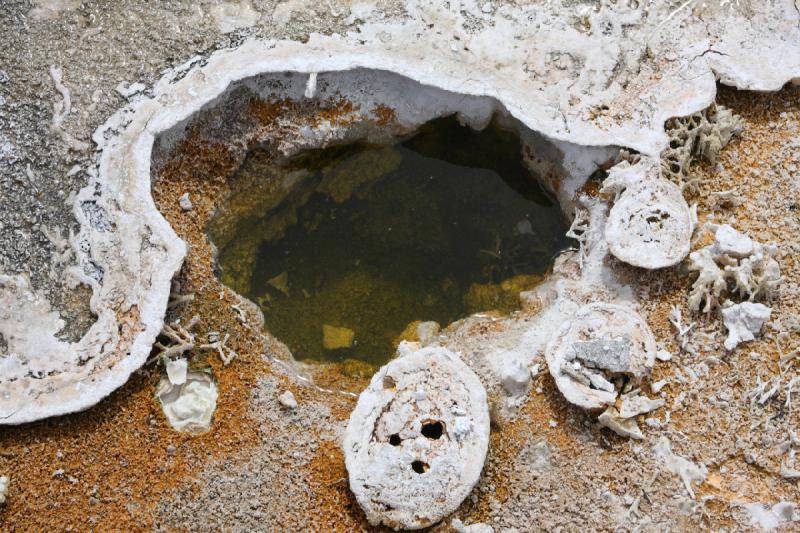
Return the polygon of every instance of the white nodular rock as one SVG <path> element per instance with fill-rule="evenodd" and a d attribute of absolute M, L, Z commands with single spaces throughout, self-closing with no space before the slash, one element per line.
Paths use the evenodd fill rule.
<path fill-rule="evenodd" d="M 688 302 L 691 310 L 696 311 L 702 310 L 707 313 L 718 307 L 723 299 L 723 293 L 735 294 L 752 302 L 757 299 L 772 299 L 776 294 L 782 279 L 779 265 L 776 259 L 778 249 L 773 245 L 758 243 L 726 224 L 715 227 L 715 239 L 713 243 L 689 254 L 689 270 L 698 272 L 698 277 L 693 283 Z"/>
<path fill-rule="evenodd" d="M 158 385 L 156 395 L 162 405 L 163 411 L 171 427 L 177 431 L 198 434 L 208 431 L 215 411 L 218 394 L 216 382 L 210 372 L 195 370 L 190 370 L 182 384 L 173 384 L 168 376 L 163 376 Z"/>
<path fill-rule="evenodd" d="M 298 404 L 294 395 L 291 391 L 285 391 L 280 395 L 278 399 L 280 404 L 287 409 L 292 410 L 298 407 Z"/>
<path fill-rule="evenodd" d="M 555 333 L 546 347 L 545 354 L 549 370 L 561 392 L 569 402 L 588 410 L 598 410 L 614 404 L 620 391 L 614 382 L 624 375 L 635 385 L 648 377 L 655 361 L 656 346 L 652 331 L 638 314 L 623 306 L 596 301 L 582 307 Z"/>
<path fill-rule="evenodd" d="M 611 253 L 620 260 L 637 267 L 656 269 L 672 266 L 684 259 L 689 252 L 694 225 L 691 211 L 680 190 L 676 185 L 660 177 L 660 162 L 653 158 L 643 157 L 633 165 L 627 161 L 622 161 L 610 169 L 601 192 L 615 196 L 605 228 L 605 238 Z"/>
<path fill-rule="evenodd" d="M 505 361 L 501 368 L 499 377 L 502 385 L 506 392 L 511 396 L 518 397 L 526 394 L 528 390 L 531 379 L 531 373 L 529 369 L 524 366 L 518 361 L 511 359 Z"/>
<path fill-rule="evenodd" d="M 486 392 L 479 379 L 457 354 L 441 347 L 427 347 L 400 356 L 381 368 L 361 395 L 349 421 L 344 440 L 344 451 L 351 489 L 371 524 L 381 524 L 396 529 L 418 529 L 432 525 L 457 509 L 478 481 L 487 453 L 490 423 Z"/>
<path fill-rule="evenodd" d="M 726 305 L 721 310 L 724 324 L 728 331 L 728 335 L 724 343 L 726 350 L 731 351 L 740 343 L 754 340 L 756 335 L 759 333 L 763 325 L 771 317 L 771 309 L 763 304 L 748 302 Z"/>

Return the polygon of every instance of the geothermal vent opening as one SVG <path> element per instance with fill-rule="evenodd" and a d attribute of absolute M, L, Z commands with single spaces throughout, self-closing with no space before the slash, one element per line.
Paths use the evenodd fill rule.
<path fill-rule="evenodd" d="M 287 345 L 295 359 L 321 361 L 356 359 L 378 366 L 391 358 L 401 340 L 427 341 L 452 322 L 478 312 L 507 313 L 519 308 L 519 293 L 538 285 L 558 253 L 568 247 L 567 221 L 550 190 L 562 175 L 556 147 L 512 117 L 495 99 L 449 93 L 384 71 L 357 70 L 313 75 L 294 73 L 264 75 L 239 82 L 176 131 L 163 135 L 154 156 L 154 168 L 165 179 L 179 167 L 194 165 L 194 174 L 225 181 L 204 224 L 216 251 L 215 267 L 223 283 L 258 305 L 263 314 L 265 331 Z"/>

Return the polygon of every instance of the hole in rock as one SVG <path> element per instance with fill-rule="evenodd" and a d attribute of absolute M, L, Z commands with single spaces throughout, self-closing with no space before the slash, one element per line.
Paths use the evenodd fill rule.
<path fill-rule="evenodd" d="M 392 434 L 389 438 L 389 443 L 393 446 L 398 446 L 401 444 L 402 440 L 399 436 L 398 434 Z"/>
<path fill-rule="evenodd" d="M 430 439 L 439 439 L 443 435 L 444 427 L 442 422 L 438 421 L 430 421 L 423 423 L 421 430 L 422 435 Z"/>
<path fill-rule="evenodd" d="M 428 464 L 418 460 L 411 462 L 412 469 L 413 469 L 415 473 L 421 474 L 425 473 L 429 468 Z"/>
<path fill-rule="evenodd" d="M 557 253 L 567 247 L 565 220 L 558 205 L 523 161 L 520 134 L 495 120 L 480 132 L 461 125 L 453 115 L 431 121 L 391 144 L 354 143 L 301 151 L 276 164 L 265 148 L 251 149 L 234 179 L 246 181 L 274 179 L 289 191 L 257 213 L 248 207 L 255 201 L 249 194 L 234 194 L 222 211 L 228 217 L 240 210 L 249 214 L 235 221 L 233 232 L 217 253 L 222 280 L 259 305 L 265 317 L 265 329 L 287 345 L 297 359 L 328 360 L 360 359 L 376 365 L 386 363 L 401 339 L 414 339 L 421 322 L 435 321 L 443 326 L 478 311 L 509 312 L 519 307 L 519 293 L 538 284 Z M 253 254 L 245 266 L 238 243 L 255 241 Z M 209 231 L 214 239 L 214 220 Z"/>

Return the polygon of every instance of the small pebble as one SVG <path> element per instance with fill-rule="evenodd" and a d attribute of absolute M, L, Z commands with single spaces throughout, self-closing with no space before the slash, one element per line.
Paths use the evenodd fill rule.
<path fill-rule="evenodd" d="M 189 193 L 187 192 L 182 195 L 179 199 L 179 205 L 181 209 L 185 211 L 189 211 L 193 209 L 193 205 L 189 197 Z"/>
<path fill-rule="evenodd" d="M 278 399 L 281 405 L 289 409 L 295 409 L 298 405 L 298 404 L 292 392 L 290 391 L 286 391 L 280 395 Z"/>
<path fill-rule="evenodd" d="M 166 447 L 166 451 L 169 456 L 173 456 L 176 454 L 177 450 L 175 446 L 171 444 Z"/>

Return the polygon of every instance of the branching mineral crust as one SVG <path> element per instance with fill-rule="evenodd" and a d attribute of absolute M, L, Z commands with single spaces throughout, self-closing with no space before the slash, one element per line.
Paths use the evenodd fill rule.
<path fill-rule="evenodd" d="M 418 529 L 432 525 L 456 509 L 478 481 L 487 452 L 489 433 L 489 415 L 486 393 L 479 379 L 461 360 L 457 354 L 443 348 L 431 347 L 409 352 L 401 344 L 400 356 L 379 370 L 361 395 L 349 421 L 344 441 L 345 457 L 351 488 L 371 524 L 382 524 L 395 529 Z"/>
<path fill-rule="evenodd" d="M 778 249 L 773 245 L 765 245 L 754 241 L 728 225 L 724 224 L 713 228 L 715 232 L 715 239 L 713 243 L 690 254 L 689 259 L 689 270 L 698 272 L 698 276 L 692 286 L 688 301 L 690 310 L 708 313 L 718 308 L 727 300 L 733 298 L 740 298 L 750 302 L 757 300 L 770 300 L 774 298 L 781 282 L 780 266 L 776 258 Z M 738 311 L 729 311 L 731 318 Z M 731 340 L 734 347 L 737 341 Z"/>

